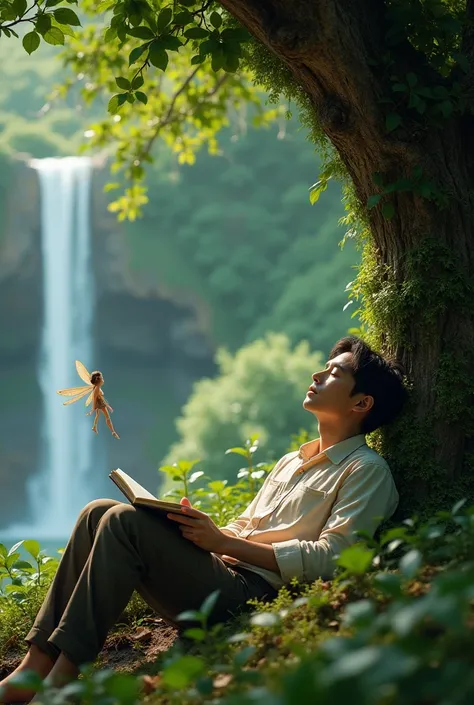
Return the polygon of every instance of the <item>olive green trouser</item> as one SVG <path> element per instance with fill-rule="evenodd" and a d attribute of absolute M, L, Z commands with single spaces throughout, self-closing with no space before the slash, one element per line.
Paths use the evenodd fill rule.
<path fill-rule="evenodd" d="M 183 537 L 178 525 L 156 511 L 106 499 L 92 501 L 81 511 L 44 602 L 26 639 L 29 644 L 35 644 L 55 660 L 62 651 L 77 666 L 94 661 L 100 651 L 111 628 L 123 612 L 135 590 L 166 620 L 173 624 L 181 611 L 198 609 L 209 594 L 219 588 L 220 593 L 210 618 L 210 623 L 227 620 L 242 609 L 249 598 L 272 599 L 278 592 L 259 575 L 238 567 L 232 568 L 217 556 L 202 549 Z"/>

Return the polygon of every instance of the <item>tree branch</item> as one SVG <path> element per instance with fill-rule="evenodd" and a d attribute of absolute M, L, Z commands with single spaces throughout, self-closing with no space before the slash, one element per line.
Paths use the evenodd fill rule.
<path fill-rule="evenodd" d="M 140 159 L 149 154 L 154 143 L 158 137 L 162 128 L 172 123 L 176 118 L 174 111 L 176 103 L 179 97 L 183 93 L 199 71 L 200 67 L 199 64 L 188 76 L 174 95 L 164 117 L 160 119 L 154 131 L 141 154 Z M 228 74 L 223 74 L 216 82 L 214 86 L 206 95 L 204 99 L 199 101 L 197 107 L 215 95 L 223 84 L 228 79 Z M 181 115 L 179 119 L 183 119 Z"/>
<path fill-rule="evenodd" d="M 38 5 L 38 0 L 34 0 L 36 1 L 28 8 L 26 10 L 23 15 L 16 20 L 12 21 L 7 24 L 0 24 L 1 29 L 8 29 L 23 22 L 33 22 L 37 15 L 33 18 L 28 18 L 26 15 Z"/>

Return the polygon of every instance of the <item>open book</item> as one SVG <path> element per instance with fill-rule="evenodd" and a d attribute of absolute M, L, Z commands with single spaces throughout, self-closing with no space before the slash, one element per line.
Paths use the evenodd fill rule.
<path fill-rule="evenodd" d="M 108 475 L 133 506 L 144 506 L 154 508 L 168 512 L 181 513 L 182 509 L 180 503 L 171 502 L 160 500 L 155 497 L 121 469 L 117 468 Z"/>

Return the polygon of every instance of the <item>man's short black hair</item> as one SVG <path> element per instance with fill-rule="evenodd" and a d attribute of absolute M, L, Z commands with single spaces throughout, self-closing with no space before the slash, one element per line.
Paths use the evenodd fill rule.
<path fill-rule="evenodd" d="M 341 354 L 348 352 L 352 353 L 351 369 L 355 382 L 351 396 L 362 393 L 373 397 L 374 403 L 361 424 L 361 433 L 368 434 L 382 426 L 390 423 L 399 415 L 406 401 L 408 394 L 403 382 L 403 370 L 400 364 L 392 360 L 386 359 L 371 348 L 361 339 L 356 336 L 347 336 L 340 339 L 333 347 L 329 356 L 329 361 Z"/>

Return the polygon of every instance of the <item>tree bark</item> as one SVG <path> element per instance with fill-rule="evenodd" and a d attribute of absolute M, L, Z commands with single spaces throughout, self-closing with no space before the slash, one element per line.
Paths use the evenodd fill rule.
<path fill-rule="evenodd" d="M 395 333 L 397 312 L 381 338 L 383 351 L 401 360 L 414 383 L 416 403 L 415 417 L 420 435 L 431 433 L 420 458 L 410 457 L 410 447 L 398 436 L 389 448 L 390 461 L 398 478 L 405 508 L 413 510 L 428 499 L 436 506 L 457 495 L 471 493 L 474 450 L 474 305 L 474 121 L 469 113 L 446 120 L 442 127 L 432 128 L 412 119 L 413 112 L 406 111 L 401 127 L 387 134 L 381 98 L 391 94 L 390 73 L 371 63 L 383 56 L 387 22 L 385 3 L 380 0 L 222 0 L 220 4 L 281 60 L 311 103 L 316 120 L 338 153 L 352 181 L 361 205 L 378 190 L 374 183 L 374 172 L 385 174 L 388 182 L 409 177 L 417 165 L 422 167 L 424 177 L 433 182 L 446 197 L 444 206 L 410 191 L 392 193 L 395 215 L 387 220 L 379 206 L 368 211 L 372 239 L 376 249 L 378 269 L 386 264 L 404 305 L 405 324 L 402 342 Z M 413 71 L 425 86 L 443 85 L 443 79 L 429 67 L 426 59 L 407 42 L 396 45 L 395 71 L 402 76 Z M 463 80 L 467 95 L 473 92 L 474 62 L 474 32 L 468 23 L 462 47 L 471 64 Z M 466 13 L 474 15 L 474 2 L 468 0 Z M 444 500 L 436 501 L 433 488 Z M 439 468 L 429 474 L 426 468 Z"/>

